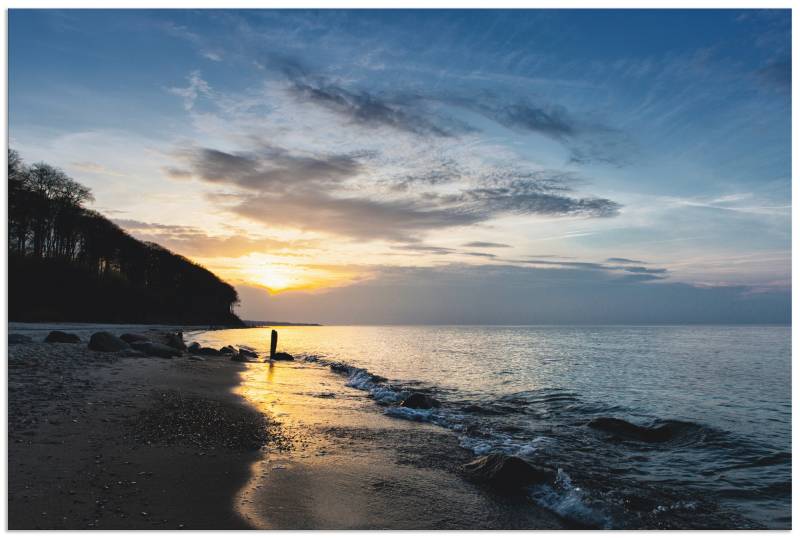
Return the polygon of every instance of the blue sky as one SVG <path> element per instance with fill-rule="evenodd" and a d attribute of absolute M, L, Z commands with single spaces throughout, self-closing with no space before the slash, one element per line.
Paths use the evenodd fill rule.
<path fill-rule="evenodd" d="M 618 306 L 626 315 L 612 321 L 634 321 L 643 312 L 630 301 L 694 295 L 696 304 L 664 300 L 659 321 L 788 321 L 790 277 L 790 129 L 791 31 L 789 10 L 590 10 L 470 11 L 11 10 L 9 16 L 9 109 L 11 145 L 29 161 L 46 160 L 94 189 L 96 207 L 138 237 L 161 243 L 211 268 L 241 288 L 245 318 L 293 316 L 311 321 L 338 322 L 333 312 L 312 320 L 325 300 L 367 301 L 364 290 L 429 298 L 434 280 L 444 299 L 448 282 L 469 279 L 473 286 L 497 287 L 497 304 L 481 303 L 481 322 L 549 321 L 526 310 L 540 284 L 560 290 L 560 297 L 585 297 L 600 310 L 585 320 L 585 305 L 559 308 L 558 322 L 613 320 L 603 313 Z M 457 322 L 463 318 L 408 308 L 386 315 L 385 322 Z M 509 275 L 530 293 L 515 300 L 499 292 Z"/>

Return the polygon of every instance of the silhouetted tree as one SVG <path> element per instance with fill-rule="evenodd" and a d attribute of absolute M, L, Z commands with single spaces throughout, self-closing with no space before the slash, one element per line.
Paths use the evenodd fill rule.
<path fill-rule="evenodd" d="M 242 324 L 231 310 L 238 300 L 235 289 L 204 268 L 155 244 L 138 241 L 97 212 L 84 208 L 83 204 L 93 199 L 90 190 L 72 179 L 61 170 L 42 162 L 26 167 L 16 150 L 8 150 L 9 216 L 9 317 L 13 320 L 47 320 Z"/>

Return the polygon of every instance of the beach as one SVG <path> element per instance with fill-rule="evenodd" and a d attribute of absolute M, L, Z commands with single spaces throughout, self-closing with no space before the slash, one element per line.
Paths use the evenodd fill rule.
<path fill-rule="evenodd" d="M 430 424 L 400 421 L 374 412 L 374 404 L 354 388 L 341 388 L 337 373 L 296 363 L 241 363 L 222 356 L 193 360 L 189 354 L 171 359 L 87 350 L 86 344 L 42 343 L 38 333 L 36 342 L 9 345 L 9 529 L 266 529 L 562 528 L 566 523 L 549 511 L 532 507 L 523 495 L 505 495 L 463 479 L 461 465 L 473 455 L 459 445 L 456 435 Z"/>
<path fill-rule="evenodd" d="M 249 464 L 257 459 L 259 453 L 247 445 L 216 443 L 232 432 L 223 430 L 205 439 L 171 438 L 160 429 L 169 427 L 168 417 L 178 395 L 206 404 L 205 416 L 193 417 L 188 413 L 183 421 L 186 427 L 215 413 L 231 417 L 231 431 L 258 425 L 258 414 L 229 393 L 242 366 L 231 362 L 196 362 L 124 356 L 124 353 L 100 353 L 87 350 L 85 344 L 37 344 L 10 345 L 9 354 L 9 529 L 176 529 L 180 528 L 211 529 L 248 528 L 247 524 L 231 507 L 231 496 L 247 481 Z"/>
<path fill-rule="evenodd" d="M 28 342 L 9 345 L 9 529 L 540 529 L 583 528 L 657 529 L 788 528 L 791 524 L 787 406 L 781 370 L 789 366 L 785 328 L 677 327 L 281 327 L 278 348 L 288 360 L 268 361 L 271 328 L 215 330 L 190 327 L 177 338 L 178 327 L 11 324 L 11 332 L 27 336 Z M 98 329 L 128 338 L 133 347 L 114 352 L 91 351 L 86 344 Z M 77 335 L 80 343 L 43 343 L 52 327 Z M 776 388 L 771 399 L 751 397 L 753 379 Z M 711 388 L 706 380 L 723 376 L 732 392 Z M 489 474 L 471 467 L 488 459 Z M 773 351 L 754 362 L 758 349 Z M 170 342 L 184 350 L 151 343 Z"/>

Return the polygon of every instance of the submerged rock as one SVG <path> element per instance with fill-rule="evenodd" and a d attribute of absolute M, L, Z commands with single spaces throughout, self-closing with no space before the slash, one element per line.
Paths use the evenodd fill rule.
<path fill-rule="evenodd" d="M 47 336 L 44 341 L 46 343 L 80 343 L 81 339 L 77 335 L 56 330 L 50 332 Z"/>
<path fill-rule="evenodd" d="M 28 336 L 20 334 L 8 334 L 8 344 L 25 344 L 33 342 L 32 338 Z"/>
<path fill-rule="evenodd" d="M 151 340 L 146 336 L 141 334 L 133 333 L 125 333 L 120 336 L 120 339 L 130 344 L 134 342 L 142 342 Z"/>
<path fill-rule="evenodd" d="M 400 406 L 416 409 L 429 409 L 434 407 L 438 407 L 441 405 L 439 401 L 432 397 L 421 393 L 413 393 L 401 402 Z"/>
<path fill-rule="evenodd" d="M 514 490 L 537 484 L 554 482 L 557 475 L 556 471 L 543 467 L 530 464 L 518 457 L 495 453 L 478 458 L 463 466 L 464 471 L 470 479 L 481 482 L 486 482 L 499 489 Z"/>
<path fill-rule="evenodd" d="M 131 347 L 123 340 L 106 331 L 101 331 L 91 335 L 88 346 L 90 350 L 105 352 L 115 352 L 125 350 Z"/>
<path fill-rule="evenodd" d="M 197 349 L 191 350 L 195 353 L 202 355 L 215 356 L 219 356 L 223 354 L 222 351 L 209 347 L 198 347 Z"/>
<path fill-rule="evenodd" d="M 669 441 L 686 434 L 690 434 L 692 430 L 699 430 L 700 426 L 695 424 L 676 421 L 668 421 L 658 426 L 648 427 L 636 425 L 621 419 L 605 417 L 590 420 L 588 427 L 605 432 L 619 438 L 650 443 L 661 443 Z"/>
<path fill-rule="evenodd" d="M 173 347 L 164 344 L 152 342 L 135 342 L 130 345 L 135 349 L 144 353 L 149 356 L 154 356 L 162 358 L 170 358 L 181 355 L 181 351 Z"/>
<path fill-rule="evenodd" d="M 276 352 L 274 356 L 273 355 L 273 360 L 278 361 L 293 361 L 294 357 L 290 354 L 286 352 Z"/>

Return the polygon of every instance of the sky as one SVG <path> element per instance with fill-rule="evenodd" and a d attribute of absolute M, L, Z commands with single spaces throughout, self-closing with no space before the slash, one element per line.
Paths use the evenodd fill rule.
<path fill-rule="evenodd" d="M 236 311 L 245 319 L 335 323 L 786 323 L 790 321 L 791 129 L 791 18 L 789 10 L 344 10 L 9 10 L 9 143 L 27 162 L 48 161 L 93 190 L 93 206 L 137 238 L 156 242 L 207 267 L 236 286 L 242 300 Z"/>

